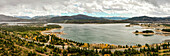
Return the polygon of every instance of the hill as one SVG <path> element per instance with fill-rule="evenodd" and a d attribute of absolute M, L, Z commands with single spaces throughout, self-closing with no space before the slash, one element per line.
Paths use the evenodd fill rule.
<path fill-rule="evenodd" d="M 80 13 L 79 15 L 74 15 L 74 16 L 58 16 L 58 17 L 54 17 L 50 19 L 47 19 L 47 22 L 50 22 L 50 23 L 61 23 L 67 20 L 67 23 L 115 23 L 115 22 L 120 22 L 121 21 L 109 20 L 109 19 L 105 19 L 105 18 L 91 17 L 91 16 L 87 16 L 87 15 L 81 15 Z M 121 22 L 122 22 L 122 21 Z"/>
<path fill-rule="evenodd" d="M 13 17 L 24 19 L 31 19 L 31 17 L 27 16 L 15 16 Z"/>
<path fill-rule="evenodd" d="M 11 17 L 10 16 L 0 15 L 0 22 L 13 21 L 19 20 L 19 18 Z"/>
<path fill-rule="evenodd" d="M 125 20 L 129 18 L 127 17 L 100 17 L 103 18 L 113 20 Z"/>
<path fill-rule="evenodd" d="M 3 15 L 0 15 L 0 22 L 36 22 L 51 23 L 62 23 L 66 21 L 67 19 L 67 23 L 118 23 L 133 22 L 138 22 L 143 23 L 141 22 L 147 23 L 151 23 L 155 22 L 156 23 L 169 23 L 170 21 L 170 17 L 151 17 L 145 16 L 135 17 L 129 18 L 127 19 L 123 17 L 124 18 L 118 17 L 93 17 L 85 15 L 79 14 L 80 15 L 66 16 L 55 16 L 51 15 L 45 16 L 37 16 L 30 19 L 22 19 L 25 18 L 30 18 L 26 16 L 20 16 L 16 17 Z M 116 20 L 118 19 L 123 19 L 121 20 Z M 123 20 L 124 19 L 126 20 Z"/>
<path fill-rule="evenodd" d="M 134 17 L 127 19 L 127 21 L 132 22 L 152 22 L 163 23 L 170 22 L 170 17 L 151 17 L 145 16 L 141 16 L 139 17 Z"/>
<path fill-rule="evenodd" d="M 0 16 L 0 22 L 32 22 L 32 20 L 24 19 L 19 18 L 11 16 L 1 15 Z"/>
<path fill-rule="evenodd" d="M 35 16 L 31 19 L 49 19 L 53 17 L 58 17 L 54 15 L 47 15 L 45 16 Z"/>

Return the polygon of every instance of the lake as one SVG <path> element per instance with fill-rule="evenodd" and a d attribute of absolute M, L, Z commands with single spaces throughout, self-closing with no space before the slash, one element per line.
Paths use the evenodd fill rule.
<path fill-rule="evenodd" d="M 64 27 L 63 32 L 64 30 L 65 35 L 61 35 L 62 38 L 70 39 L 78 42 L 89 43 L 105 43 L 110 44 L 123 45 L 127 45 L 144 44 L 146 43 L 151 44 L 156 43 L 160 43 L 164 40 L 170 38 L 170 36 L 166 37 L 168 36 L 162 36 L 156 35 L 150 36 L 136 35 L 131 32 L 135 32 L 137 30 L 141 31 L 144 30 L 148 30 L 146 29 L 141 29 L 143 28 L 139 26 L 127 27 L 124 26 L 129 24 L 59 24 Z"/>

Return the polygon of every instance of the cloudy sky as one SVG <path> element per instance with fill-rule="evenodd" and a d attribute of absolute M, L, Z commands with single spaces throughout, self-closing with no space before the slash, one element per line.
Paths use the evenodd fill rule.
<path fill-rule="evenodd" d="M 147 15 L 145 16 L 150 16 L 163 17 L 170 16 L 170 0 L 0 0 L 0 14 L 8 15 L 13 16 L 28 16 L 32 17 L 35 16 L 52 15 L 67 16 L 79 14 L 83 14 L 91 16 L 104 17 L 118 16 L 125 17 L 142 16 Z"/>

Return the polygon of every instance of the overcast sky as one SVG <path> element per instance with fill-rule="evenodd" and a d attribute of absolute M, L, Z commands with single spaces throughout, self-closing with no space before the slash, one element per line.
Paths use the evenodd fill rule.
<path fill-rule="evenodd" d="M 161 17 L 170 16 L 170 0 L 0 0 L 0 14 L 3 14 L 13 16 L 28 16 L 32 17 L 34 16 L 51 15 L 57 15 L 61 16 L 68 15 L 66 16 L 70 15 L 83 14 L 91 16 L 96 16 L 100 17 L 107 16 L 107 17 L 112 16 L 121 16 L 126 17 L 141 16 L 145 16 L 143 15 L 150 16 L 154 16 Z"/>

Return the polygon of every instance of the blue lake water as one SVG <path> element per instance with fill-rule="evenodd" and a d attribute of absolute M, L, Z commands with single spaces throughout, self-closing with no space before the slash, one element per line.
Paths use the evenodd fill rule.
<path fill-rule="evenodd" d="M 160 43 L 164 40 L 170 38 L 170 36 L 162 36 L 156 35 L 150 36 L 136 35 L 131 32 L 133 32 L 137 30 L 141 31 L 144 30 L 148 30 L 146 29 L 141 29 L 143 28 L 139 26 L 127 27 L 124 26 L 129 24 L 59 24 L 64 27 L 63 32 L 64 30 L 65 35 L 61 35 L 62 38 L 70 39 L 76 41 L 86 43 L 105 43 L 110 44 L 123 45 L 127 45 L 144 44 L 146 43 L 151 44 L 156 43 Z"/>

